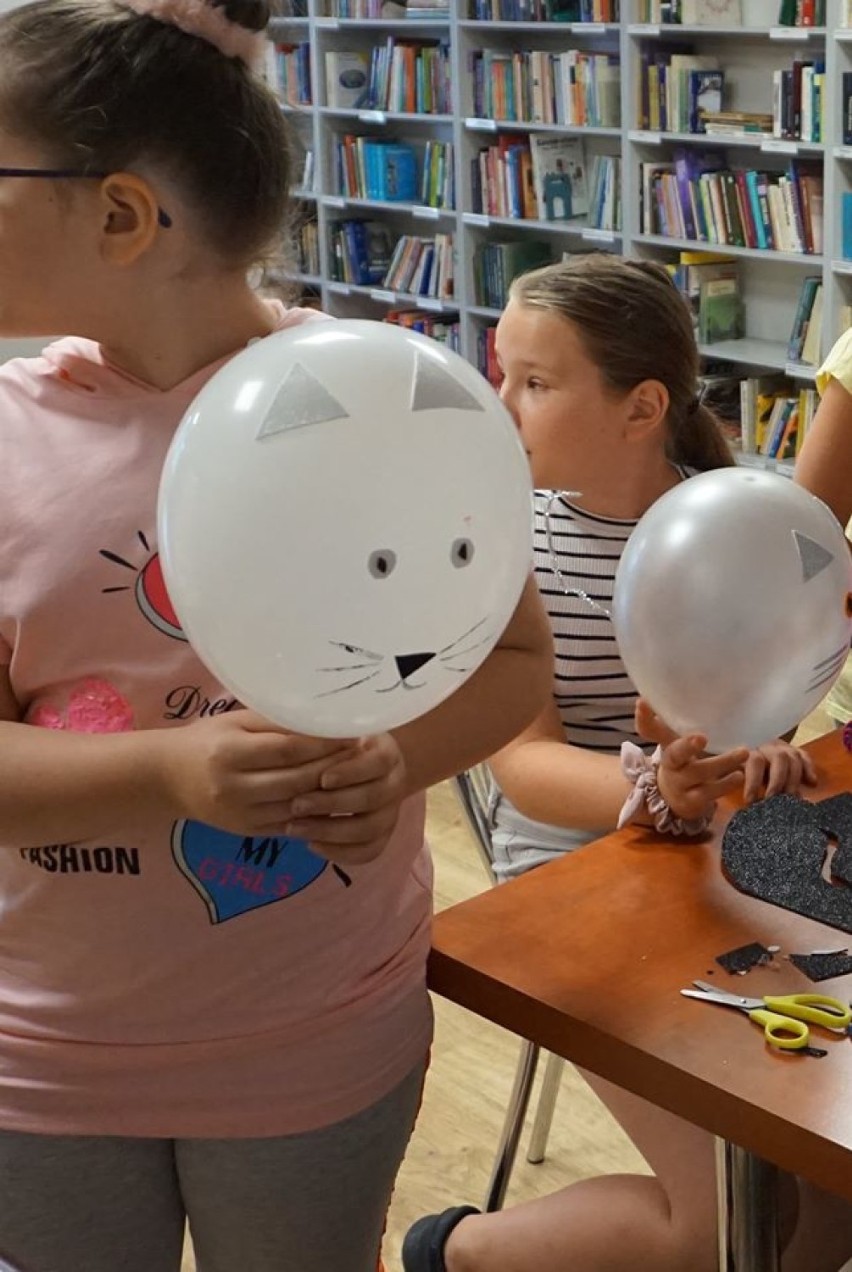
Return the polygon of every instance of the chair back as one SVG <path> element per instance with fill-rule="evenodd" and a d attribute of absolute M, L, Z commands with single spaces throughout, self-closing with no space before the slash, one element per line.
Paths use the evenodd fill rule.
<path fill-rule="evenodd" d="M 478 851 L 492 883 L 496 883 L 488 811 L 491 777 L 487 765 L 483 763 L 460 773 L 452 779 L 454 791 L 473 835 Z"/>

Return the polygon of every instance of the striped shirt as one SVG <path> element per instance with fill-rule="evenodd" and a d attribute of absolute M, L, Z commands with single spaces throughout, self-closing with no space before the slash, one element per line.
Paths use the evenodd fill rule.
<path fill-rule="evenodd" d="M 594 752 L 618 754 L 623 740 L 648 745 L 635 732 L 633 716 L 638 693 L 621 660 L 610 616 L 615 576 L 625 546 L 638 520 L 623 520 L 590 513 L 559 491 L 537 490 L 534 495 L 534 575 L 552 627 L 555 656 L 553 695 L 568 743 Z M 544 826 L 525 817 L 496 789 L 491 803 L 496 872 L 502 877 L 517 873 L 613 829 L 607 826 L 591 832 Z M 676 465 L 681 480 L 693 474 L 690 470 Z"/>

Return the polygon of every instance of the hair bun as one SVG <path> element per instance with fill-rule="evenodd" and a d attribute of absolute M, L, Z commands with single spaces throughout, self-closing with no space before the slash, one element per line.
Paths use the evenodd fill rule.
<path fill-rule="evenodd" d="M 221 8 L 229 22 L 254 32 L 265 31 L 271 16 L 271 6 L 268 0 L 209 0 L 212 8 Z"/>

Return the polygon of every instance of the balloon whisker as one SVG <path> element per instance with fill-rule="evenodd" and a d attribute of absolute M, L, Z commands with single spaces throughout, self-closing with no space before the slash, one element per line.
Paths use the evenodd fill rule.
<path fill-rule="evenodd" d="M 380 674 L 381 668 L 378 668 L 370 674 L 360 678 L 353 682 L 338 687 L 338 688 L 325 691 L 314 696 L 317 698 L 322 698 L 344 692 L 367 682 L 374 678 Z"/>
<path fill-rule="evenodd" d="M 448 644 L 439 651 L 439 655 L 445 654 L 452 650 L 485 623 L 489 620 L 487 615 L 473 625 L 457 638 Z"/>

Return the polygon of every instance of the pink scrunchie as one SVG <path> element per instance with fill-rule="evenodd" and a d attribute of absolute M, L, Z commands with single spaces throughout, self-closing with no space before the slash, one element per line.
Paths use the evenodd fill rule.
<path fill-rule="evenodd" d="M 239 59 L 252 69 L 262 64 L 265 46 L 264 32 L 251 31 L 228 19 L 223 8 L 214 6 L 202 0 L 118 0 L 122 5 L 141 15 L 146 15 L 164 23 L 174 25 L 187 34 L 200 38 L 214 46 L 226 57 Z"/>
<path fill-rule="evenodd" d="M 631 822 L 645 805 L 652 816 L 654 828 L 660 833 L 694 836 L 703 833 L 709 826 L 712 820 L 712 813 L 699 818 L 687 819 L 675 816 L 659 790 L 657 783 L 657 774 L 662 755 L 662 749 L 659 745 L 650 757 L 632 742 L 626 741 L 621 744 L 621 767 L 624 774 L 632 782 L 633 787 L 620 812 L 617 824 L 617 830 Z"/>

